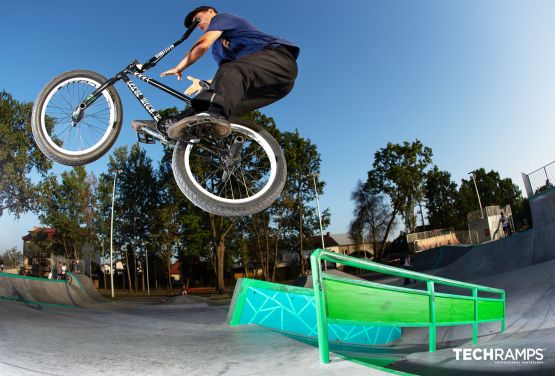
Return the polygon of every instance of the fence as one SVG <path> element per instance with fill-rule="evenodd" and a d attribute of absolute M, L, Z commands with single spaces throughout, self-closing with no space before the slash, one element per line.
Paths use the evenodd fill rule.
<path fill-rule="evenodd" d="M 417 252 L 446 245 L 471 244 L 479 243 L 478 235 L 477 231 L 457 231 L 446 229 L 438 229 L 429 231 L 407 234 L 407 243 L 412 251 Z"/>
<path fill-rule="evenodd" d="M 375 263 L 318 249 L 311 256 L 311 264 L 318 330 L 318 343 L 321 363 L 329 363 L 328 323 L 339 323 L 408 327 L 429 327 L 429 352 L 436 351 L 436 331 L 438 326 L 473 325 L 472 343 L 477 344 L 478 324 L 488 322 L 501 321 L 501 332 L 505 330 L 505 290 L 498 289 L 452 280 Z M 322 270 L 322 261 L 336 262 L 402 278 L 408 278 L 426 283 L 427 290 L 420 290 L 340 277 L 329 274 Z M 436 292 L 435 284 L 469 290 L 472 295 L 460 295 Z M 499 294 L 496 298 L 478 296 L 480 292 Z"/>
<path fill-rule="evenodd" d="M 527 195 L 529 197 L 542 192 L 548 189 L 553 188 L 553 183 L 555 180 L 555 161 L 554 161 L 528 174 L 522 173 L 523 182 L 526 189 Z"/>

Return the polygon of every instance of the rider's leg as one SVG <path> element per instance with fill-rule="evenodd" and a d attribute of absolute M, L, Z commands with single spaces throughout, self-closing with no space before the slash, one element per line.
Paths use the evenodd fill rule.
<path fill-rule="evenodd" d="M 297 66 L 295 58 L 283 47 L 275 49 L 265 49 L 231 62 L 222 64 L 218 70 L 209 90 L 202 92 L 193 99 L 192 105 L 199 115 L 181 120 L 171 125 L 168 130 L 169 137 L 175 139 L 182 138 L 183 131 L 189 126 L 202 121 L 211 122 L 221 138 L 231 131 L 227 118 L 231 115 L 239 115 L 272 103 L 282 98 L 292 89 L 297 73 Z"/>
<path fill-rule="evenodd" d="M 223 110 L 223 115 L 227 117 L 239 113 L 234 109 L 242 102 L 246 100 L 254 100 L 257 96 L 262 100 L 261 105 L 263 106 L 281 98 L 288 93 L 287 88 L 290 92 L 297 75 L 297 68 L 296 59 L 283 47 L 276 49 L 265 49 L 231 62 L 222 64 L 218 70 L 209 90 L 201 93 L 193 100 L 192 104 L 195 109 L 200 108 L 205 109 L 209 106 L 218 106 Z M 259 107 L 252 108 L 254 101 L 250 107 L 251 110 Z"/>
<path fill-rule="evenodd" d="M 232 109 L 231 116 L 240 116 L 254 110 L 256 110 L 271 104 L 283 98 L 292 90 L 294 83 L 290 83 L 280 87 L 274 86 L 275 87 L 250 88 L 247 92 L 244 99 Z"/>

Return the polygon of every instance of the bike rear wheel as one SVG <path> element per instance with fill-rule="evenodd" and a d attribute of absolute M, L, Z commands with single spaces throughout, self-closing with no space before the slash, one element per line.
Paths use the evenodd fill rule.
<path fill-rule="evenodd" d="M 286 162 L 280 146 L 268 132 L 258 125 L 241 119 L 231 119 L 232 134 L 223 140 L 202 139 L 197 143 L 178 142 L 174 150 L 172 164 L 174 177 L 183 194 L 197 206 L 208 212 L 222 216 L 239 216 L 252 215 L 265 209 L 273 203 L 281 192 L 285 183 L 287 174 Z"/>
<path fill-rule="evenodd" d="M 114 87 L 109 87 L 102 91 L 101 95 L 84 111 L 84 116 L 75 123 L 72 118 L 72 114 L 84 100 L 107 80 L 95 72 L 83 70 L 76 70 L 61 74 L 48 83 L 41 91 L 33 107 L 32 120 L 32 131 L 36 142 L 43 153 L 51 159 L 59 163 L 72 166 L 86 164 L 96 160 L 105 154 L 114 143 L 121 129 L 122 119 L 122 106 L 120 97 Z"/>

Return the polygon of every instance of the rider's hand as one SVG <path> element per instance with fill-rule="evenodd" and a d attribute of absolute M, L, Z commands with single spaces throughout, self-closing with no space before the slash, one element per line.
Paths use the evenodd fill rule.
<path fill-rule="evenodd" d="M 200 80 L 191 76 L 187 76 L 187 79 L 191 81 L 193 83 L 185 90 L 184 94 L 188 96 L 191 96 L 196 94 L 202 90 L 202 88 L 200 84 Z"/>
<path fill-rule="evenodd" d="M 177 78 L 178 80 L 182 80 L 182 72 L 175 67 L 173 68 L 161 73 L 160 76 L 162 77 L 170 75 L 174 75 L 178 77 Z"/>

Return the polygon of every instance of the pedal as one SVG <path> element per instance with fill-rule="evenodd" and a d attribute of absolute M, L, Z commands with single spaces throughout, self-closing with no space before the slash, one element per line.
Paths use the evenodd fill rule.
<path fill-rule="evenodd" d="M 138 141 L 142 143 L 148 144 L 152 144 L 156 143 L 156 142 L 155 138 L 150 135 L 144 133 L 140 131 L 137 132 Z"/>

